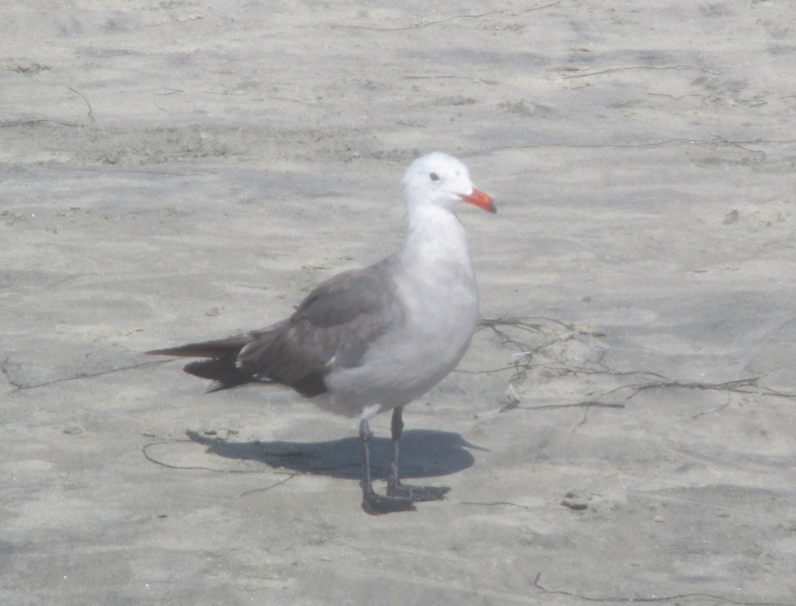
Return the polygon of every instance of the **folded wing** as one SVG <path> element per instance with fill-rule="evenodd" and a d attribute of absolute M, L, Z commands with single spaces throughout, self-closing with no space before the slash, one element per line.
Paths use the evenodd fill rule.
<path fill-rule="evenodd" d="M 217 391 L 250 382 L 273 382 L 288 385 L 304 396 L 311 397 L 327 392 L 325 377 L 336 368 L 349 368 L 361 365 L 369 346 L 380 337 L 403 322 L 404 311 L 391 277 L 392 257 L 366 268 L 342 273 L 323 283 L 311 292 L 288 319 L 261 330 L 218 340 L 147 352 L 153 354 L 209 358 L 205 360 L 189 363 L 184 369 L 187 373 L 214 381 L 208 391 Z"/>

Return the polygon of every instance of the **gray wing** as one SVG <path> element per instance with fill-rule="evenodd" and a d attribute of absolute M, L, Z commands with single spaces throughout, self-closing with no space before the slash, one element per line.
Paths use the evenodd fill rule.
<path fill-rule="evenodd" d="M 288 319 L 264 330 L 250 333 L 251 341 L 243 347 L 238 356 L 238 366 L 257 380 L 270 380 L 290 386 L 306 396 L 319 395 L 327 390 L 324 377 L 335 368 L 360 366 L 370 344 L 390 329 L 404 322 L 404 310 L 391 277 L 391 257 L 367 268 L 342 273 L 321 284 L 310 293 Z"/>

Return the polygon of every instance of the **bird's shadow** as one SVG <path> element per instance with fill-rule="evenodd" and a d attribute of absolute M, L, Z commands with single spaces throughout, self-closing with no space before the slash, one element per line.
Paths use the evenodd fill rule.
<path fill-rule="evenodd" d="M 307 443 L 278 441 L 270 442 L 255 441 L 247 442 L 234 442 L 206 436 L 189 430 L 186 434 L 191 441 L 207 446 L 206 452 L 226 458 L 259 462 L 274 468 L 337 478 L 358 479 L 362 474 L 361 443 L 358 437 L 350 437 L 332 441 Z M 466 469 L 473 465 L 474 457 L 467 449 L 487 450 L 468 442 L 458 433 L 430 430 L 408 430 L 403 433 L 400 444 L 400 477 L 405 478 L 418 478 L 449 475 Z M 371 442 L 371 472 L 374 479 L 385 479 L 389 473 L 391 457 L 391 439 L 374 437 Z"/>

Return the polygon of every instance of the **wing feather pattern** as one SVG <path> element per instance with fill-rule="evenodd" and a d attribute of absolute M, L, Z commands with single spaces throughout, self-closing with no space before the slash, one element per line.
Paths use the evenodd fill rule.
<path fill-rule="evenodd" d="M 153 354 L 210 358 L 188 364 L 184 371 L 200 377 L 215 380 L 209 391 L 225 389 L 249 382 L 275 382 L 289 386 L 305 396 L 312 397 L 326 392 L 325 376 L 336 368 L 349 368 L 361 365 L 370 344 L 392 328 L 404 321 L 404 310 L 390 276 L 392 257 L 366 268 L 342 273 L 316 287 L 289 318 L 264 329 L 224 339 L 147 352 Z"/>

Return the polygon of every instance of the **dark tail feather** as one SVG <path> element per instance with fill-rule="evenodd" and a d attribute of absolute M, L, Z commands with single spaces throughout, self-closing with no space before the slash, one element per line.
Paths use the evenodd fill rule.
<path fill-rule="evenodd" d="M 193 343 L 177 347 L 146 351 L 145 354 L 154 355 L 165 355 L 186 357 L 219 358 L 236 357 L 240 350 L 252 340 L 251 335 L 242 335 L 224 339 L 198 343 Z"/>
<path fill-rule="evenodd" d="M 201 378 L 213 380 L 213 382 L 206 392 L 210 393 L 231 388 L 251 382 L 257 381 L 253 374 L 247 372 L 240 369 L 236 364 L 236 359 L 232 357 L 221 358 L 191 362 L 184 367 L 185 372 Z"/>
<path fill-rule="evenodd" d="M 224 339 L 199 343 L 194 343 L 176 347 L 147 351 L 146 354 L 191 357 L 210 358 L 203 360 L 189 363 L 184 367 L 184 371 L 197 377 L 214 380 L 207 392 L 214 392 L 238 386 L 247 383 L 257 381 L 253 374 L 242 370 L 237 365 L 237 356 L 241 349 L 253 339 L 248 335 L 241 335 Z"/>

